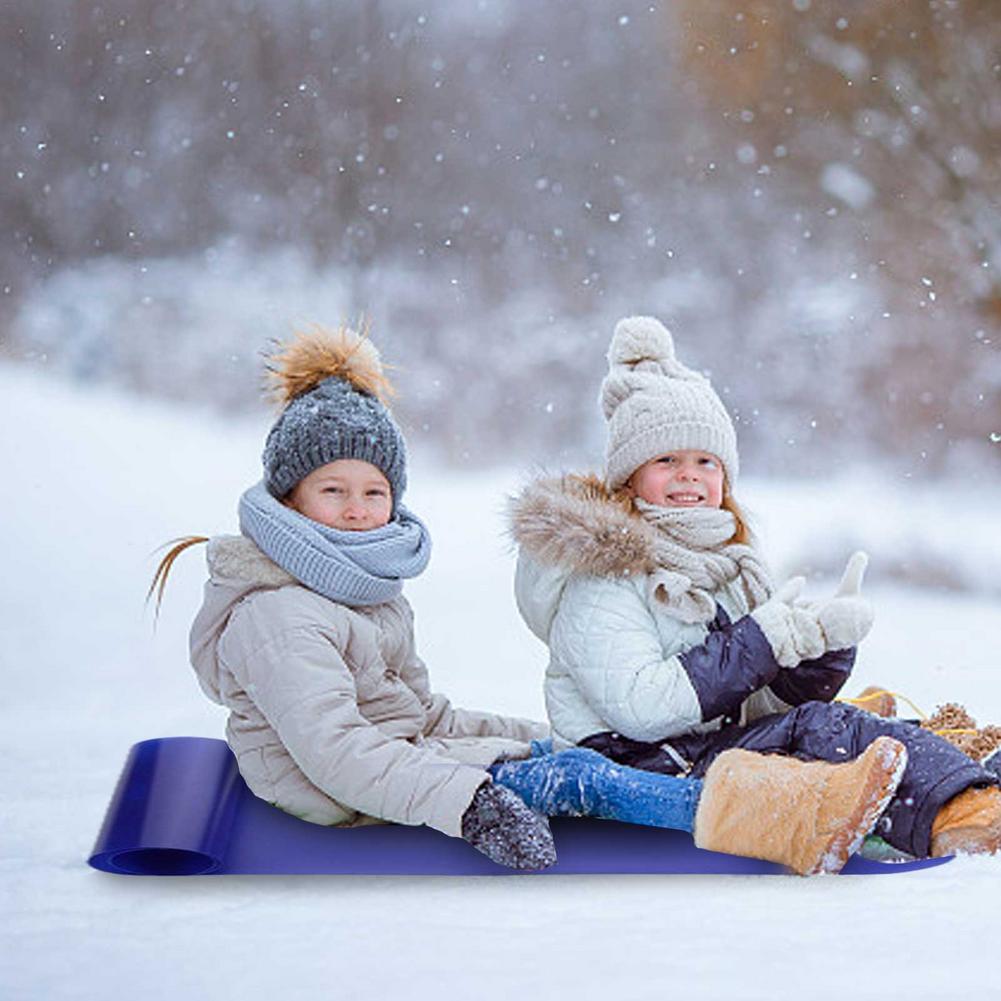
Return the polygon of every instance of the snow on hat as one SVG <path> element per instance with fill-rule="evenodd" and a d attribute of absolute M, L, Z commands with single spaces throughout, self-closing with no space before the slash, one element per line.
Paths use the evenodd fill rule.
<path fill-rule="evenodd" d="M 606 454 L 606 480 L 612 489 L 620 487 L 643 463 L 673 450 L 691 449 L 709 452 L 720 458 L 731 489 L 739 471 L 735 429 L 727 411 L 706 377 L 682 365 L 675 356 L 672 335 L 657 319 L 649 317 L 628 317 L 617 322 L 608 353 L 609 371 L 601 386 L 600 402 L 609 427 Z"/>
<path fill-rule="evenodd" d="M 394 514 L 406 485 L 406 450 L 403 436 L 382 399 L 392 394 L 392 387 L 384 372 L 378 351 L 367 337 L 344 326 L 333 332 L 318 328 L 298 334 L 269 358 L 270 383 L 283 409 L 268 435 L 262 456 L 265 486 L 272 495 L 281 500 L 308 474 L 327 463 L 342 459 L 365 460 L 380 469 L 390 483 Z"/>

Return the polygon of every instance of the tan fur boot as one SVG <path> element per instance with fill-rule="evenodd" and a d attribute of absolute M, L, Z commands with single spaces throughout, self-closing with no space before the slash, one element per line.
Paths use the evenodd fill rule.
<path fill-rule="evenodd" d="M 933 822 L 931 853 L 933 857 L 957 854 L 995 854 L 1001 851 L 1001 789 L 994 787 L 982 788 L 969 788 L 950 799 L 938 812 Z"/>
<path fill-rule="evenodd" d="M 706 774 L 695 822 L 695 845 L 708 850 L 759 858 L 783 864 L 803 875 L 838 872 L 877 822 L 900 782 L 907 760 L 906 747 L 892 738 L 881 735 L 855 760 L 843 763 L 806 762 L 776 754 L 765 755 L 734 748 L 719 755 Z"/>

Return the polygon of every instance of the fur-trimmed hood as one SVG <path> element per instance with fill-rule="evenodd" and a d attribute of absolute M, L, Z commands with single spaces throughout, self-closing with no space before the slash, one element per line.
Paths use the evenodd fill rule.
<path fill-rule="evenodd" d="M 604 482 L 594 475 L 572 475 L 539 480 L 525 488 L 509 502 L 510 533 L 524 555 L 544 566 L 558 567 L 568 572 L 599 576 L 618 576 L 649 573 L 656 569 L 655 547 L 657 539 L 656 529 L 634 511 L 628 497 L 610 492 Z"/>
<path fill-rule="evenodd" d="M 571 576 L 603 578 L 620 584 L 624 577 L 638 586 L 642 580 L 652 587 L 650 600 L 657 599 L 683 622 L 710 622 L 716 602 L 721 598 L 728 614 L 744 614 L 771 594 L 770 576 L 754 542 L 730 545 L 723 536 L 734 531 L 734 520 L 691 526 L 691 544 L 681 534 L 676 541 L 637 511 L 623 491 L 613 492 L 596 476 L 567 475 L 561 478 L 537 480 L 509 502 L 510 532 L 520 549 L 515 591 L 520 611 L 532 630 L 545 641 L 567 582 Z M 696 553 L 705 548 L 705 561 Z"/>
<path fill-rule="evenodd" d="M 514 589 L 519 611 L 532 632 L 546 643 L 565 585 L 573 574 L 607 577 L 643 576 L 656 570 L 656 529 L 633 511 L 631 503 L 623 494 L 613 494 L 596 475 L 568 475 L 539 480 L 527 486 L 509 502 L 509 532 L 520 550 Z"/>

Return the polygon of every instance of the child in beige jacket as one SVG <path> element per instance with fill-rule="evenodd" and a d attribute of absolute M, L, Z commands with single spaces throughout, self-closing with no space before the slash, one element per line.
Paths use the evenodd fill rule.
<path fill-rule="evenodd" d="M 412 825 L 425 824 L 451 836 L 461 836 L 496 862 L 517 868 L 543 868 L 556 860 L 548 821 L 504 787 L 493 783 L 486 768 L 498 761 L 530 757 L 532 738 L 546 738 L 549 727 L 532 721 L 454 708 L 446 697 L 431 691 L 427 670 L 415 651 L 412 611 L 402 593 L 403 580 L 421 573 L 429 560 L 431 542 L 425 525 L 401 504 L 406 484 L 406 448 L 401 432 L 380 397 L 390 391 L 376 350 L 368 339 L 345 329 L 301 335 L 273 359 L 272 373 L 284 408 L 266 438 L 263 481 L 246 491 L 239 504 L 241 535 L 208 539 L 209 580 L 190 637 L 192 663 L 205 694 L 230 709 L 226 735 L 244 779 L 255 794 L 290 813 L 320 825 L 358 825 L 380 820 Z M 178 552 L 194 538 L 174 548 L 161 565 L 165 572 Z"/>

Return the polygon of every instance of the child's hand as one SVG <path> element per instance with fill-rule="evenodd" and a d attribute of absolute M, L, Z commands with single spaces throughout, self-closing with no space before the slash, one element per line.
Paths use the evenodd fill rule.
<path fill-rule="evenodd" d="M 817 621 L 823 633 L 827 650 L 847 649 L 858 645 L 871 629 L 874 617 L 873 605 L 860 595 L 861 584 L 868 561 L 867 553 L 859 551 L 850 558 L 839 586 L 832 598 L 817 607 Z"/>
<path fill-rule="evenodd" d="M 868 563 L 868 554 L 863 551 L 856 551 L 850 558 L 838 588 L 834 597 L 849 596 L 856 596 L 860 594 L 861 585 Z"/>
<path fill-rule="evenodd" d="M 547 818 L 528 807 L 515 792 L 499 784 L 488 782 L 479 787 L 461 818 L 461 837 L 494 862 L 516 869 L 542 869 L 553 865 L 557 860 L 555 846 Z"/>
<path fill-rule="evenodd" d="M 814 659 L 821 656 L 826 650 L 825 638 L 820 626 L 816 606 L 799 598 L 806 581 L 804 577 L 794 577 L 778 589 L 770 599 L 751 613 L 771 647 L 776 661 L 780 666 L 788 668 L 796 667 L 801 661 Z"/>

